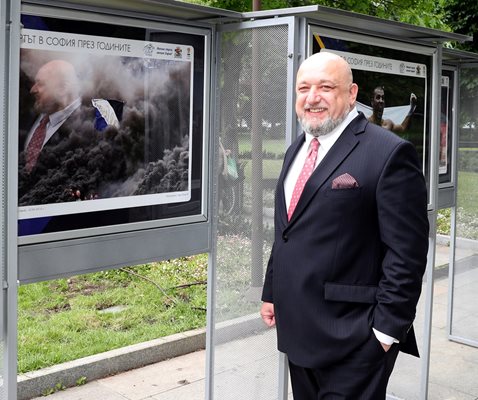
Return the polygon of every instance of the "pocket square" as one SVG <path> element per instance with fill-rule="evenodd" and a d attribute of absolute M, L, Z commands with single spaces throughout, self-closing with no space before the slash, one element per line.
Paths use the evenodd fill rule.
<path fill-rule="evenodd" d="M 357 182 L 354 177 L 347 173 L 345 173 L 335 178 L 332 182 L 332 189 L 347 189 L 360 187 L 359 186 Z"/>

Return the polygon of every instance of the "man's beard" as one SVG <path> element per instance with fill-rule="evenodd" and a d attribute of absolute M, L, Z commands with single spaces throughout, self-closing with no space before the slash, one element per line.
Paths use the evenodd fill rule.
<path fill-rule="evenodd" d="M 46 114 L 51 114 L 64 108 L 59 102 L 55 101 L 41 102 L 37 100 L 34 104 L 33 107 L 35 112 L 39 114 L 45 113 Z"/>
<path fill-rule="evenodd" d="M 310 121 L 305 120 L 305 118 L 299 118 L 299 121 L 302 127 L 303 131 L 315 137 L 325 135 L 331 132 L 336 128 L 344 121 L 350 111 L 346 110 L 343 114 L 335 119 L 329 117 L 321 123 L 313 125 Z"/>

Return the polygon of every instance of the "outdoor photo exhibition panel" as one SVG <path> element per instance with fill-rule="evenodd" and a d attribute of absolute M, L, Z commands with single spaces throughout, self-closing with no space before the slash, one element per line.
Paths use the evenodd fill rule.
<path fill-rule="evenodd" d="M 439 162 L 439 182 L 441 186 L 448 186 L 453 183 L 453 140 L 455 136 L 453 134 L 454 127 L 453 118 L 453 108 L 455 85 L 455 70 L 445 68 L 442 70 L 441 85 L 441 97 L 440 120 Z"/>
<path fill-rule="evenodd" d="M 310 26 L 309 31 L 309 44 L 311 53 L 326 51 L 334 52 L 342 57 L 348 62 L 352 69 L 354 80 L 359 86 L 357 101 L 357 109 L 367 117 L 370 122 L 379 124 L 413 143 L 417 150 L 422 163 L 422 168 L 429 187 L 430 181 L 430 132 L 431 120 L 430 116 L 431 94 L 432 64 L 433 60 L 431 54 L 432 49 L 379 39 L 366 36 L 350 34 L 333 30 Z"/>
<path fill-rule="evenodd" d="M 434 53 L 436 49 L 378 38 L 335 31 L 314 26 L 309 26 L 309 52 L 314 53 L 322 51 L 334 52 L 344 58 L 352 68 L 354 80 L 358 85 L 357 109 L 365 115 L 371 123 L 378 124 L 413 143 L 419 155 L 428 188 L 429 198 L 429 209 L 433 209 L 433 190 L 436 180 L 433 174 L 434 168 L 430 150 L 436 143 L 431 136 L 432 128 L 432 92 Z M 397 361 L 395 371 L 386 390 L 389 395 L 408 399 L 426 397 L 428 368 L 429 344 L 426 339 L 430 323 L 430 305 L 429 296 L 430 288 L 425 279 L 414 325 L 421 354 L 421 359 L 405 355 L 400 356 Z M 429 263 L 433 264 L 433 252 L 429 252 Z"/>
<path fill-rule="evenodd" d="M 16 362 L 16 352 L 11 350 L 16 347 L 17 340 L 16 335 L 16 311 L 13 307 L 16 303 L 16 268 L 11 268 L 16 265 L 16 232 L 15 228 L 16 214 L 15 193 L 11 190 L 12 182 L 9 175 L 9 161 L 15 153 L 8 137 L 8 126 L 11 119 L 10 112 L 11 107 L 9 94 L 15 89 L 15 85 L 8 79 L 13 57 L 10 48 L 10 42 L 18 38 L 18 30 L 11 26 L 17 21 L 15 14 L 19 9 L 18 4 L 3 0 L 0 4 L 0 29 L 2 33 L 0 39 L 0 89 L 1 93 L 0 102 L 0 169 L 0 185 L 2 192 L 0 199 L 0 204 L 2 212 L 0 218 L 1 241 L 0 246 L 0 275 L 2 279 L 2 289 L 0 297 L 0 400 L 6 400 L 10 399 L 9 395 L 14 392 L 17 378 L 16 370 L 9 367 Z"/>
<path fill-rule="evenodd" d="M 475 59 L 459 67 L 460 78 L 459 85 L 459 110 L 458 121 L 459 133 L 457 176 L 457 197 L 452 224 L 454 228 L 453 241 L 453 260 L 450 273 L 450 289 L 448 319 L 449 338 L 456 342 L 478 348 L 478 307 L 476 285 L 478 278 L 478 231 L 476 222 L 478 211 L 478 199 L 476 193 L 476 178 L 478 170 L 476 162 L 477 158 L 476 148 L 478 141 L 478 87 L 469 82 L 476 82 L 478 78 L 478 63 Z"/>
<path fill-rule="evenodd" d="M 458 130 L 457 126 L 458 122 L 459 107 L 458 100 L 458 70 L 456 66 L 446 65 L 442 65 L 441 90 L 439 116 L 439 133 L 438 174 L 438 188 L 437 209 L 443 209 L 455 206 L 457 189 L 456 180 L 456 171 L 458 159 L 456 155 L 458 143 Z"/>
<path fill-rule="evenodd" d="M 20 59 L 20 108 L 19 131 L 20 136 L 19 201 L 19 237 L 25 236 L 179 216 L 201 213 L 201 171 L 204 38 L 188 34 L 166 34 L 141 28 L 73 21 L 24 15 Z M 25 160 L 28 139 L 46 112 L 50 94 L 41 92 L 56 89 L 55 74 L 48 71 L 56 60 L 66 61 L 77 70 L 79 88 L 68 111 L 50 115 L 51 139 L 45 143 L 35 166 L 30 168 Z M 167 205 L 190 202 L 191 207 L 183 207 L 181 213 L 169 212 Z M 200 70 L 195 72 L 196 49 Z M 195 97 L 195 79 L 199 80 L 197 93 Z M 200 184 L 192 190 L 192 179 Z M 190 149 L 197 149 L 196 154 L 190 154 Z M 55 134 L 62 135 L 60 139 L 54 138 Z"/>
<path fill-rule="evenodd" d="M 207 250 L 209 226 L 207 212 L 208 102 L 210 35 L 209 29 L 190 27 L 97 14 L 77 16 L 74 10 L 53 12 L 27 8 L 22 10 L 19 76 L 18 169 L 18 233 L 20 248 L 19 276 L 22 281 L 38 280 L 43 274 L 29 265 L 39 249 L 40 258 L 51 258 L 41 250 L 54 248 L 57 241 L 74 243 L 77 249 L 93 238 L 96 243 L 115 234 L 130 234 L 125 240 L 143 243 L 148 230 L 155 229 L 164 235 L 169 228 L 174 231 L 192 224 L 200 228 L 192 237 L 177 235 L 175 243 L 184 243 L 182 249 L 166 246 L 161 255 L 167 257 Z M 32 155 L 37 133 L 45 122 L 43 145 Z M 154 259 L 158 250 L 153 244 L 151 251 L 150 259 Z M 106 260 L 93 268 L 99 269 L 111 263 Z M 55 272 L 75 273 L 75 266 L 66 271 Z"/>

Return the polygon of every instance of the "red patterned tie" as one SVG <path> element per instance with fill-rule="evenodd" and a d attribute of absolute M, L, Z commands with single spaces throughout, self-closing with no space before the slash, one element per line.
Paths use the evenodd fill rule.
<path fill-rule="evenodd" d="M 49 121 L 48 115 L 44 116 L 35 130 L 29 143 L 26 150 L 26 168 L 29 173 L 35 165 L 43 145 L 44 140 L 46 135 L 46 127 Z"/>
<path fill-rule="evenodd" d="M 318 152 L 319 142 L 317 138 L 313 138 L 311 142 L 308 154 L 303 167 L 294 188 L 289 207 L 288 212 L 288 220 L 290 220 L 299 200 L 306 183 L 309 178 L 314 170 Z"/>

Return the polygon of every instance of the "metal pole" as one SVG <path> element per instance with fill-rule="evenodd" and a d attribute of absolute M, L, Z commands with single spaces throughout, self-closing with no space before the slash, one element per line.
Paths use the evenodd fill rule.
<path fill-rule="evenodd" d="M 251 151 L 251 189 L 252 199 L 251 222 L 252 226 L 251 239 L 251 287 L 248 296 L 251 301 L 259 301 L 260 291 L 263 281 L 263 183 L 262 134 L 262 120 L 260 102 L 261 95 L 260 84 L 261 80 L 260 67 L 260 32 L 256 29 L 252 29 L 252 76 L 251 85 L 252 107 Z M 259 11 L 261 8 L 261 0 L 252 0 L 252 5 L 253 11 Z"/>
<path fill-rule="evenodd" d="M 12 0 L 2 1 L 2 18 L 1 22 L 4 40 L 2 44 L 3 69 L 2 80 L 2 101 L 1 105 L 3 117 L 2 124 L 2 153 L 1 160 L 2 167 L 1 182 L 3 203 L 1 223 L 2 227 L 2 248 L 1 252 L 2 272 L 2 296 L 4 303 L 2 308 L 3 340 L 3 383 L 0 395 L 2 399 L 17 400 L 17 296 L 18 292 L 17 281 L 17 199 L 18 161 L 18 103 L 19 81 L 18 77 L 19 65 L 20 31 L 20 2 Z"/>
<path fill-rule="evenodd" d="M 260 100 L 261 93 L 260 86 L 261 79 L 260 68 L 260 32 L 256 29 L 252 29 L 252 36 L 252 129 L 251 133 L 252 171 L 251 177 L 252 203 L 252 226 L 251 283 L 253 292 L 252 297 L 256 297 L 258 293 L 258 288 L 262 287 L 263 271 L 263 178 L 262 131 L 262 120 Z M 251 300 L 259 300 L 259 298 L 255 299 L 251 297 Z"/>
<path fill-rule="evenodd" d="M 426 280 L 427 284 L 425 292 L 425 315 L 423 333 L 422 367 L 421 378 L 420 399 L 426 400 L 428 397 L 428 389 L 430 366 L 431 337 L 434 285 L 435 256 L 436 236 L 436 220 L 437 212 L 439 157 L 439 131 L 441 92 L 441 73 L 442 53 L 441 48 L 439 45 L 433 57 L 432 92 L 435 101 L 432 105 L 431 112 L 431 130 L 434 134 L 431 135 L 430 152 L 430 165 L 429 172 L 430 178 L 429 201 L 432 209 L 429 214 L 430 228 L 430 232 L 428 258 L 428 263 L 426 273 Z"/>

